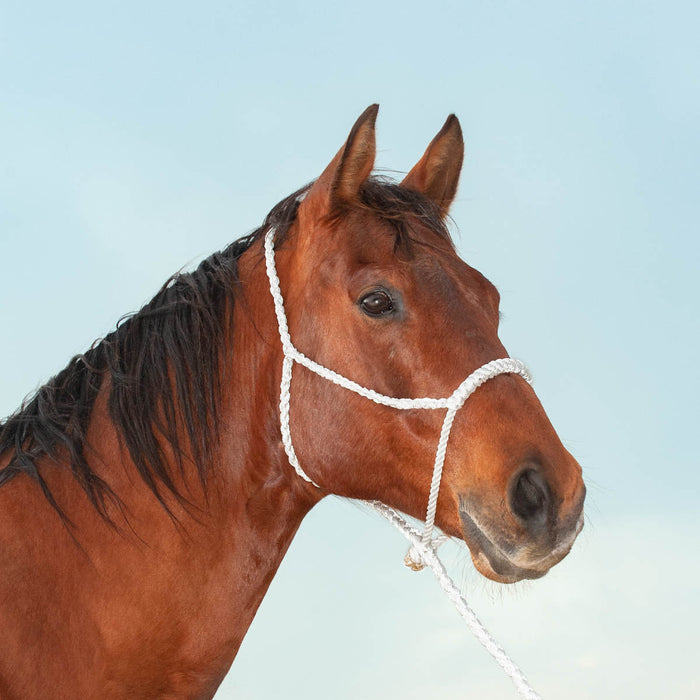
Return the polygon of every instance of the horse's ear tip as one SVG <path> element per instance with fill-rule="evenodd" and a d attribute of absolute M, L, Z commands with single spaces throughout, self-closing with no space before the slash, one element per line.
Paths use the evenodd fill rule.
<path fill-rule="evenodd" d="M 365 109 L 360 115 L 355 122 L 346 143 L 353 141 L 357 133 L 360 132 L 364 133 L 367 138 L 374 134 L 379 105 L 375 102 Z"/>
<path fill-rule="evenodd" d="M 445 129 L 453 129 L 461 133 L 461 125 L 459 120 L 455 113 L 451 113 L 448 117 L 445 123 Z"/>
<path fill-rule="evenodd" d="M 376 119 L 378 114 L 379 108 L 379 103 L 374 103 L 368 106 L 361 116 L 361 120 L 367 119 L 371 120 L 373 123 Z"/>

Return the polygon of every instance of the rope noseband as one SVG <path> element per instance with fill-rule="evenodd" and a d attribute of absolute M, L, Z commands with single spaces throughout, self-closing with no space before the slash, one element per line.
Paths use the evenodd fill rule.
<path fill-rule="evenodd" d="M 290 425 L 290 401 L 293 364 L 297 362 L 321 377 L 379 404 L 401 410 L 420 409 L 446 409 L 435 456 L 424 529 L 421 534 L 393 509 L 377 501 L 366 502 L 402 532 L 411 545 L 404 563 L 413 570 L 420 570 L 427 565 L 432 569 L 446 594 L 450 598 L 477 638 L 512 679 L 521 697 L 534 700 L 540 697 L 529 685 L 522 672 L 490 635 L 473 612 L 449 576 L 437 554 L 437 547 L 447 538 L 443 536 L 433 538 L 437 503 L 447 446 L 456 413 L 476 389 L 490 379 L 503 374 L 518 374 L 530 383 L 531 377 L 522 361 L 509 358 L 495 359 L 472 372 L 448 398 L 393 398 L 364 387 L 307 357 L 293 345 L 289 331 L 274 256 L 274 227 L 266 232 L 264 243 L 266 268 L 277 319 L 279 334 L 284 354 L 279 404 L 282 440 L 289 462 L 301 478 L 320 488 L 304 471 L 293 448 Z"/>

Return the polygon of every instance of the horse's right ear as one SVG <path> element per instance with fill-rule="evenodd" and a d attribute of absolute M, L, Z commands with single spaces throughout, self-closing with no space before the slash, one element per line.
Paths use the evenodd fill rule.
<path fill-rule="evenodd" d="M 421 192 L 434 202 L 439 208 L 443 215 L 447 214 L 456 193 L 463 161 L 464 151 L 464 144 L 462 132 L 459 121 L 453 113 L 448 118 L 442 128 L 429 145 L 421 159 L 406 176 L 402 182 L 402 186 Z"/>
<path fill-rule="evenodd" d="M 373 168 L 376 152 L 375 124 L 379 105 L 374 103 L 362 113 L 352 128 L 346 142 L 311 188 L 306 198 L 305 205 L 320 205 L 321 210 L 328 213 L 358 199 L 361 186 L 369 176 Z"/>

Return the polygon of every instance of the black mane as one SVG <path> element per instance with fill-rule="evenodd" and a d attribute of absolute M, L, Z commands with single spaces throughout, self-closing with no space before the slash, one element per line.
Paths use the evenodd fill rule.
<path fill-rule="evenodd" d="M 219 439 L 218 411 L 224 362 L 232 333 L 232 311 L 238 287 L 238 260 L 243 253 L 272 227 L 276 227 L 276 243 L 281 243 L 295 218 L 301 196 L 309 190 L 309 184 L 275 205 L 260 228 L 204 260 L 193 272 L 173 275 L 143 309 L 121 320 L 114 331 L 69 362 L 68 366 L 51 379 L 0 425 L 0 458 L 10 454 L 9 464 L 0 471 L 0 487 L 22 472 L 37 480 L 47 499 L 64 520 L 68 520 L 50 490 L 38 462 L 43 456 L 58 461 L 68 459 L 73 474 L 99 513 L 108 520 L 107 501 L 120 502 L 108 484 L 98 476 L 88 462 L 87 432 L 95 399 L 107 381 L 109 414 L 142 479 L 168 511 L 163 494 L 163 487 L 180 501 L 187 500 L 178 492 L 163 447 L 169 445 L 182 473 L 184 454 L 190 455 L 204 484 Z M 418 193 L 380 179 L 367 180 L 361 192 L 361 206 L 393 224 L 399 245 L 407 245 L 411 238 L 410 219 L 418 219 L 445 240 L 451 240 L 437 207 Z M 178 433 L 185 435 L 186 445 L 180 444 Z"/>

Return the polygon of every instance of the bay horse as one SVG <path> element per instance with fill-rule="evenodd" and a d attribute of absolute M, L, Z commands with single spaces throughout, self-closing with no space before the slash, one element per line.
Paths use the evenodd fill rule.
<path fill-rule="evenodd" d="M 301 368 L 295 372 L 290 419 L 295 449 L 305 472 L 320 488 L 300 478 L 291 467 L 281 440 L 279 404 L 283 354 L 265 268 L 264 237 L 274 227 L 275 261 L 294 343 L 303 353 L 362 385 L 392 397 L 447 396 L 471 370 L 507 354 L 498 337 L 499 296 L 493 284 L 458 257 L 444 221 L 457 190 L 464 149 L 460 124 L 453 114 L 400 184 L 374 176 L 376 104 L 360 115 L 342 148 L 317 180 L 275 205 L 259 229 L 203 261 L 193 272 L 173 276 L 147 305 L 70 363 L 0 426 L 0 697 L 5 698 L 210 698 L 219 686 L 302 519 L 326 494 L 379 501 L 416 518 L 424 513 L 442 411 L 398 411 L 368 401 Z M 517 375 L 501 374 L 479 388 L 456 416 L 445 463 L 435 523 L 448 536 L 464 539 L 479 573 L 503 583 L 542 576 L 568 553 L 581 527 L 585 489 L 579 465 L 562 445 L 530 385 Z"/>

